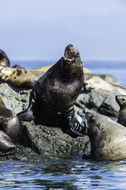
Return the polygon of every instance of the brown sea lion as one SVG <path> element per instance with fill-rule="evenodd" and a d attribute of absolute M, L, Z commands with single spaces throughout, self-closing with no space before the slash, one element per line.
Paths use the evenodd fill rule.
<path fill-rule="evenodd" d="M 53 126 L 59 126 L 63 128 L 64 132 L 70 128 L 70 131 L 72 131 L 76 133 L 81 136 L 83 133 L 84 128 L 79 122 L 75 116 L 74 110 L 73 107 L 76 100 L 81 91 L 83 84 L 83 69 L 82 62 L 80 56 L 80 55 L 77 49 L 75 49 L 73 45 L 68 45 L 65 49 L 64 56 L 44 74 L 36 83 L 31 93 L 29 106 L 25 111 L 18 114 L 19 119 L 22 120 L 29 120 L 34 119 L 35 123 L 46 124 L 44 125 Z"/>
<path fill-rule="evenodd" d="M 120 107 L 120 109 L 117 122 L 121 124 L 126 127 L 126 95 L 117 95 L 116 98 L 116 100 Z"/>
<path fill-rule="evenodd" d="M 101 115 L 97 114 L 86 113 L 86 125 L 87 135 L 89 136 L 91 144 L 91 158 L 95 160 L 110 160 L 108 161 L 115 160 L 119 160 L 126 159 L 126 128 L 120 124 L 106 116 Z"/>
<path fill-rule="evenodd" d="M 5 67 L 10 67 L 10 62 L 8 57 L 4 51 L 0 49 L 0 66 Z"/>
<path fill-rule="evenodd" d="M 15 152 L 16 150 L 16 145 L 15 147 L 14 142 L 18 136 L 20 131 L 20 124 L 18 119 L 16 115 L 17 114 L 12 113 L 12 111 L 6 108 L 3 101 L 1 95 L 0 97 L 0 155 L 9 154 L 11 154 Z"/>
<path fill-rule="evenodd" d="M 4 67 L 0 66 L 0 80 L 5 81 L 3 82 L 8 82 L 15 86 L 16 87 L 20 87 L 33 88 L 34 85 L 37 80 L 44 74 L 46 70 L 52 66 L 38 67 L 40 68 L 30 69 L 13 68 L 8 67 Z"/>
<path fill-rule="evenodd" d="M 33 88 L 34 85 L 37 80 L 49 69 L 54 65 L 47 65 L 49 66 L 45 66 L 33 69 L 26 69 L 20 68 L 16 66 L 16 68 L 4 67 L 0 66 L 0 80 L 5 81 L 3 82 L 8 82 L 15 86 L 16 87 L 20 87 Z M 85 73 L 90 73 L 90 71 L 88 69 L 84 68 L 83 69 Z"/>

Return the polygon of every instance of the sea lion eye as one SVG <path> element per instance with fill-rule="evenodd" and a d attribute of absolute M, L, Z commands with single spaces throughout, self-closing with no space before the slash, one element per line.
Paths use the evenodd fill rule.
<path fill-rule="evenodd" d="M 122 98 L 123 103 L 126 99 L 124 98 Z"/>

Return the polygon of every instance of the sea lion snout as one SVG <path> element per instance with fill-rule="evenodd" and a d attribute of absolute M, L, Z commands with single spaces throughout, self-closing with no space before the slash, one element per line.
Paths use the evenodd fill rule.
<path fill-rule="evenodd" d="M 69 44 L 70 45 L 66 46 L 63 58 L 66 62 L 66 60 L 70 62 L 74 61 L 75 58 L 77 58 L 75 57 L 79 55 L 79 52 L 73 45 Z"/>

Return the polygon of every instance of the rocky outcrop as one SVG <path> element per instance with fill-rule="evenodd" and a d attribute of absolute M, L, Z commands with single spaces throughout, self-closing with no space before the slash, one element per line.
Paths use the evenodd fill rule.
<path fill-rule="evenodd" d="M 16 141 L 17 147 L 17 153 L 13 155 L 9 155 L 5 157 L 1 156 L 0 160 L 5 160 L 7 159 L 25 161 L 32 161 L 36 162 L 41 160 L 41 157 L 67 157 L 80 156 L 82 157 L 84 155 L 88 156 L 90 151 L 90 145 L 88 136 L 73 138 L 68 135 L 69 134 L 64 134 L 60 128 L 54 128 L 40 125 L 36 125 L 32 122 L 22 122 L 21 125 L 21 132 L 17 143 Z M 11 109 L 13 112 L 17 113 L 24 109 L 28 106 L 28 102 L 30 93 L 30 90 L 27 90 L 17 89 L 12 86 L 7 84 L 8 83 L 1 83 L 0 86 L 0 92 L 2 96 L 4 102 L 7 108 Z"/>
<path fill-rule="evenodd" d="M 8 159 L 24 161 L 40 161 L 42 157 L 64 157 L 83 156 L 88 157 L 90 154 L 90 143 L 88 135 L 83 137 L 72 138 L 67 134 L 63 133 L 60 128 L 49 127 L 41 125 L 36 125 L 32 122 L 22 122 L 22 128 L 17 144 L 17 152 L 16 154 L 4 157 L 0 157 L 0 160 L 4 160 Z M 84 120 L 85 112 L 89 111 L 92 112 L 96 112 L 112 117 L 116 118 L 118 114 L 119 108 L 118 104 L 115 100 L 115 96 L 119 94 L 125 94 L 126 90 L 117 85 L 119 84 L 117 80 L 110 76 L 109 77 L 105 76 L 101 76 L 90 74 L 86 75 L 85 73 L 84 89 L 77 99 L 76 103 L 75 108 L 78 113 Z M 31 90 L 27 90 L 15 88 L 11 85 L 6 83 L 0 83 L 0 92 L 6 107 L 13 111 L 13 112 L 18 113 L 23 110 L 28 106 L 29 95 Z"/>

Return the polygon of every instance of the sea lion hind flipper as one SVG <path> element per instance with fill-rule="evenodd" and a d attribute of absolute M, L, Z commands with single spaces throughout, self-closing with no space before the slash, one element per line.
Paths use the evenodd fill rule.
<path fill-rule="evenodd" d="M 63 132 L 68 134 L 72 137 L 75 138 L 80 136 L 81 137 L 85 135 L 86 135 L 86 128 L 85 123 L 81 121 L 83 119 L 80 119 L 80 116 L 76 115 L 74 111 L 74 109 L 73 109 L 68 113 L 63 115 L 62 119 L 62 123 L 61 127 Z"/>
<path fill-rule="evenodd" d="M 74 116 L 70 122 L 69 121 L 69 125 L 70 131 L 74 133 L 75 135 L 75 137 L 80 136 L 81 137 L 85 135 L 86 135 L 86 128 L 84 122 L 82 124 L 78 119 L 74 114 Z"/>
<path fill-rule="evenodd" d="M 5 151 L 0 151 L 0 156 L 12 155 L 13 154 L 17 151 L 17 147 L 15 145 Z"/>
<path fill-rule="evenodd" d="M 33 112 L 31 110 L 27 109 L 17 114 L 18 119 L 21 121 L 32 121 L 34 119 Z"/>
<path fill-rule="evenodd" d="M 10 155 L 15 153 L 17 149 L 16 145 L 14 144 L 13 143 L 12 139 L 2 131 L 0 129 L 0 156 Z"/>

